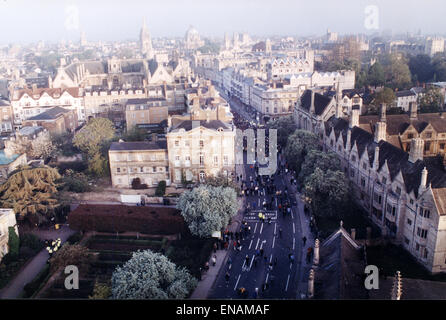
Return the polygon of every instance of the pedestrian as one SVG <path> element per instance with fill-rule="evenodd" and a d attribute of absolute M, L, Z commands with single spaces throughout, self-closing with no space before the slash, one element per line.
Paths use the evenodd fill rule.
<path fill-rule="evenodd" d="M 305 236 L 302 238 L 303 244 L 303 246 L 305 246 L 307 238 Z"/>
<path fill-rule="evenodd" d="M 256 256 L 260 256 L 260 251 L 258 248 L 256 251 Z"/>
<path fill-rule="evenodd" d="M 204 267 L 205 271 L 208 271 L 209 269 L 209 262 L 208 261 L 206 262 Z"/>
<path fill-rule="evenodd" d="M 215 254 L 217 250 L 217 245 L 214 241 L 213 248 Z"/>
<path fill-rule="evenodd" d="M 267 256 L 265 254 L 264 259 L 265 265 L 267 262 Z"/>
<path fill-rule="evenodd" d="M 258 295 L 258 290 L 259 290 L 256 286 L 254 293 L 254 299 L 257 299 Z"/>
<path fill-rule="evenodd" d="M 264 254 L 264 250 L 262 247 L 260 250 L 260 255 L 263 256 Z"/>
<path fill-rule="evenodd" d="M 254 259 L 253 264 L 254 262 L 254 267 L 258 266 L 257 265 L 258 258 L 257 255 Z"/>
<path fill-rule="evenodd" d="M 212 258 L 212 261 L 214 267 L 216 264 L 216 256 L 215 254 Z"/>
<path fill-rule="evenodd" d="M 274 266 L 276 266 L 278 261 L 277 257 L 275 257 L 274 260 Z"/>
<path fill-rule="evenodd" d="M 233 246 L 234 250 L 236 250 L 237 244 L 237 243 L 234 239 Z"/>
<path fill-rule="evenodd" d="M 279 237 L 282 238 L 282 229 L 280 226 L 279 231 Z"/>
<path fill-rule="evenodd" d="M 230 276 L 229 272 L 226 272 L 225 277 L 226 283 L 228 284 L 230 277 Z"/>

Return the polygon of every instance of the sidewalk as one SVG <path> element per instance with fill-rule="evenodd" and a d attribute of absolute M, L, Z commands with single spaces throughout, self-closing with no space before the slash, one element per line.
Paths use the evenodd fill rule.
<path fill-rule="evenodd" d="M 229 245 L 228 250 L 219 250 L 215 253 L 212 251 L 211 257 L 209 259 L 209 271 L 202 271 L 202 277 L 194 291 L 189 299 L 206 299 L 216 280 L 220 271 L 221 267 L 226 264 L 228 254 L 233 247 L 232 241 L 231 240 Z M 239 203 L 239 210 L 237 215 L 232 219 L 232 223 L 228 226 L 228 230 L 232 232 L 237 232 L 241 224 L 243 218 L 243 214 L 245 206 L 245 198 L 243 197 L 238 199 Z M 240 165 L 242 166 L 237 166 L 236 171 L 237 175 L 243 174 L 244 178 L 246 176 L 245 171 L 245 165 Z M 216 264 L 214 267 L 211 260 L 214 253 L 216 256 Z"/>
<path fill-rule="evenodd" d="M 49 254 L 44 247 L 31 261 L 27 263 L 9 283 L 6 287 L 0 290 L 0 299 L 13 299 L 18 297 L 26 284 L 33 280 L 36 275 L 43 269 L 49 257 Z M 64 226 L 58 230 L 50 230 L 38 231 L 32 232 L 41 238 L 46 239 L 50 238 L 53 239 L 60 238 L 63 244 L 69 236 L 76 232 L 66 227 L 68 226 Z"/>

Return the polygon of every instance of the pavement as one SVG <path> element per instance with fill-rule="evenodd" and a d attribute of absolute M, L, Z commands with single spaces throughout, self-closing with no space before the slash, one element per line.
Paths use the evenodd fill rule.
<path fill-rule="evenodd" d="M 49 258 L 49 254 L 44 247 L 31 261 L 30 261 L 22 267 L 22 268 L 10 282 L 7 286 L 0 291 L 0 299 L 14 299 L 19 297 L 25 285 L 34 279 L 37 274 L 44 268 Z M 38 230 L 31 232 L 43 239 L 55 239 L 60 238 L 63 244 L 69 236 L 76 232 L 64 225 L 58 230 Z"/>

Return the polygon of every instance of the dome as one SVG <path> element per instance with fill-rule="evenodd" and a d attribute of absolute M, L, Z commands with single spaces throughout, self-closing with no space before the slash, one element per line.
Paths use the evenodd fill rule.
<path fill-rule="evenodd" d="M 186 33 L 186 38 L 189 38 L 198 36 L 198 31 L 192 26 L 190 26 Z"/>

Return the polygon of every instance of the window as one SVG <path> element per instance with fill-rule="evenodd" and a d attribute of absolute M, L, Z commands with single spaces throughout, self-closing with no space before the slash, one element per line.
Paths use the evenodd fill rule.
<path fill-rule="evenodd" d="M 218 156 L 214 156 L 213 161 L 214 159 L 214 166 L 218 166 Z"/>
<path fill-rule="evenodd" d="M 365 187 L 365 179 L 363 176 L 361 179 L 361 186 L 364 187 Z"/>
<path fill-rule="evenodd" d="M 229 164 L 228 156 L 226 155 L 224 155 L 224 165 L 226 166 L 230 165 Z"/>
<path fill-rule="evenodd" d="M 385 184 L 386 184 L 387 180 L 386 177 L 383 177 L 382 179 L 382 183 Z"/>
<path fill-rule="evenodd" d="M 204 156 L 202 155 L 199 156 L 200 166 L 204 166 Z"/>
<path fill-rule="evenodd" d="M 408 139 L 412 139 L 413 138 L 413 134 L 411 133 L 409 133 L 407 137 Z"/>
<path fill-rule="evenodd" d="M 117 173 L 120 173 L 121 172 L 119 167 L 118 169 L 117 167 Z"/>
<path fill-rule="evenodd" d="M 428 251 L 425 247 L 423 255 L 424 260 L 425 259 L 427 259 L 428 255 Z"/>
<path fill-rule="evenodd" d="M 374 195 L 374 198 L 375 202 L 378 202 L 376 203 L 381 204 L 382 198 L 382 196 L 377 194 L 376 192 Z"/>
<path fill-rule="evenodd" d="M 422 229 L 418 227 L 417 230 L 417 235 L 422 238 L 425 239 L 427 238 L 427 231 L 426 229 Z"/>
<path fill-rule="evenodd" d="M 426 138 L 432 138 L 432 133 L 428 132 L 430 133 L 426 133 Z"/>
<path fill-rule="evenodd" d="M 175 161 L 179 161 L 180 160 L 180 156 L 178 155 L 175 156 Z"/>
<path fill-rule="evenodd" d="M 351 159 L 352 162 L 355 162 L 356 161 L 356 157 L 354 156 L 352 156 Z"/>
<path fill-rule="evenodd" d="M 175 140 L 175 147 L 178 147 L 179 145 L 179 141 L 177 140 Z"/>
<path fill-rule="evenodd" d="M 410 240 L 406 237 L 404 237 L 404 240 L 407 246 L 408 245 L 410 244 Z"/>
<path fill-rule="evenodd" d="M 351 177 L 354 178 L 355 177 L 355 173 L 352 169 L 351 173 Z"/>
<path fill-rule="evenodd" d="M 188 147 L 190 146 L 190 140 L 185 140 L 185 146 Z"/>
<path fill-rule="evenodd" d="M 203 148 L 204 146 L 204 141 L 202 140 L 200 140 L 199 143 L 200 148 Z"/>
<path fill-rule="evenodd" d="M 407 219 L 407 223 L 408 225 L 412 225 L 412 220 L 411 219 Z"/>
<path fill-rule="evenodd" d="M 418 245 L 420 244 L 416 243 L 416 248 L 415 246 L 416 251 L 419 251 L 420 246 Z"/>
<path fill-rule="evenodd" d="M 363 165 L 363 169 L 366 170 L 367 170 L 367 165 L 364 161 Z"/>
<path fill-rule="evenodd" d="M 144 167 L 140 167 L 140 171 L 141 173 L 144 172 Z"/>
<path fill-rule="evenodd" d="M 153 173 L 157 172 L 157 167 L 152 167 L 152 171 Z"/>
<path fill-rule="evenodd" d="M 411 198 L 410 200 L 410 204 L 413 205 L 414 204 L 414 200 Z"/>
<path fill-rule="evenodd" d="M 396 187 L 396 193 L 399 195 L 401 195 L 401 188 L 400 187 Z"/>
<path fill-rule="evenodd" d="M 426 209 L 420 208 L 420 214 L 421 216 L 426 218 L 430 218 L 430 210 Z"/>

